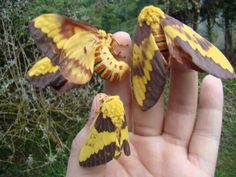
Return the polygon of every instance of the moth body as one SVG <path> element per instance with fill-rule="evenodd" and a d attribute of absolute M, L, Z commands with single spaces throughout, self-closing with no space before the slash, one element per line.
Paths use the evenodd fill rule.
<path fill-rule="evenodd" d="M 138 24 L 141 28 L 143 25 L 147 25 L 150 26 L 152 35 L 154 36 L 155 40 L 156 43 L 160 51 L 168 62 L 169 54 L 168 48 L 164 32 L 160 23 L 160 19 L 166 18 L 165 17 L 164 12 L 160 9 L 156 7 L 152 6 L 148 6 L 144 8 L 138 18 Z"/>
<path fill-rule="evenodd" d="M 123 104 L 117 96 L 112 96 L 107 100 L 105 101 L 102 107 L 101 111 L 103 114 L 105 119 L 108 118 L 110 118 L 112 122 L 115 127 L 116 143 L 116 148 L 114 158 L 118 159 L 121 154 L 121 151 L 123 142 L 122 135 L 122 129 L 127 128 L 125 124 L 124 109 Z"/>
<path fill-rule="evenodd" d="M 119 45 L 116 40 L 111 36 L 113 35 L 102 30 L 99 30 L 99 36 L 98 34 L 99 41 L 96 48 L 95 55 L 95 61 L 94 68 L 96 73 L 100 75 L 103 79 L 108 80 L 112 82 L 123 79 L 127 72 L 129 72 L 129 67 L 128 65 L 124 65 L 123 62 L 120 62 L 115 59 L 116 57 L 117 59 L 118 55 L 115 51 L 114 47 L 117 43 Z M 115 57 L 110 57 L 113 56 Z"/>

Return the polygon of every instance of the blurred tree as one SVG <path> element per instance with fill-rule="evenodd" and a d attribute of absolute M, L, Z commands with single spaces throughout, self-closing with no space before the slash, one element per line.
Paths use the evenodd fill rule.
<path fill-rule="evenodd" d="M 214 1 L 210 0 L 203 0 L 201 8 L 201 21 L 207 21 L 207 36 L 209 41 L 212 42 L 213 42 L 213 29 L 216 22 L 216 20 L 220 12 L 219 3 L 219 1 L 217 0 Z"/>
<path fill-rule="evenodd" d="M 200 13 L 200 9 L 201 3 L 200 5 L 200 0 L 191 0 L 192 7 L 193 13 L 193 29 L 196 30 L 197 30 L 198 26 L 198 21 Z"/>
<path fill-rule="evenodd" d="M 191 15 L 190 11 L 191 7 L 191 5 L 188 0 L 180 1 L 182 0 L 167 0 L 169 1 L 164 1 L 164 7 L 163 7 L 166 13 L 181 21 L 185 23 L 190 24 L 192 20 L 189 18 Z"/>
<path fill-rule="evenodd" d="M 226 56 L 230 59 L 234 57 L 233 56 L 236 51 L 236 46 L 233 42 L 233 31 L 236 30 L 236 0 L 217 0 L 213 1 L 209 0 L 203 0 L 201 9 L 201 13 L 202 21 L 206 20 L 207 22 L 207 35 L 209 40 L 213 42 L 213 28 L 217 21 L 217 19 L 219 19 L 218 26 L 223 27 L 224 33 L 224 52 Z"/>
<path fill-rule="evenodd" d="M 232 42 L 233 36 L 233 29 L 236 29 L 235 27 L 236 23 L 236 0 L 220 0 L 219 6 L 223 9 L 222 16 L 224 20 L 224 29 L 225 47 L 225 53 L 228 58 L 232 58 L 234 54 L 235 51 L 236 53 L 236 44 L 233 44 L 233 40 Z"/>

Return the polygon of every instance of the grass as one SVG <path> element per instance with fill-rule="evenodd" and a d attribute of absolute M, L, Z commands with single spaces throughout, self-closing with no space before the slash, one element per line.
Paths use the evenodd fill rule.
<path fill-rule="evenodd" d="M 224 117 L 222 133 L 220 148 L 217 166 L 216 176 L 219 177 L 232 177 L 236 176 L 236 138 L 235 140 L 236 134 L 236 80 L 231 80 L 233 81 L 225 81 L 224 86 L 225 99 L 224 110 Z"/>
<path fill-rule="evenodd" d="M 236 167 L 235 169 L 236 163 L 236 143 L 235 139 L 236 135 L 236 126 L 235 122 L 225 122 L 224 125 L 221 143 L 220 148 L 219 158 L 217 166 L 216 176 L 219 177 L 232 177 L 236 176 Z M 236 120 L 235 118 L 234 116 L 234 120 Z"/>

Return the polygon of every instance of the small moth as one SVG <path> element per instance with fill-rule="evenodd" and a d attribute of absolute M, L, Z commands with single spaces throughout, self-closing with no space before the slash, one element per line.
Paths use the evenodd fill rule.
<path fill-rule="evenodd" d="M 37 62 L 29 71 L 27 74 L 27 78 L 34 86 L 42 88 L 49 86 L 59 89 L 63 86 L 65 90 L 81 85 L 86 84 L 91 78 L 94 72 L 94 71 L 104 79 L 111 81 L 111 82 L 120 80 L 130 71 L 128 64 L 122 61 L 115 60 L 117 58 L 121 58 L 120 53 L 116 53 L 114 47 L 118 45 L 124 47 L 115 40 L 111 34 L 97 28 L 87 23 L 73 20 L 69 18 L 56 14 L 43 14 L 32 21 L 29 25 L 29 29 L 37 46 L 43 53 L 45 57 Z"/>
<path fill-rule="evenodd" d="M 95 117 L 91 125 L 90 131 L 86 140 L 80 152 L 79 163 L 82 167 L 91 167 L 107 163 L 113 159 L 118 159 L 123 151 L 126 156 L 130 156 L 130 150 L 127 124 L 125 116 L 125 112 L 123 104 L 119 97 L 120 96 L 107 96 L 101 95 L 97 95 L 94 100 L 91 115 Z M 94 110 L 94 105 L 97 107 Z"/>
<path fill-rule="evenodd" d="M 157 7 L 151 6 L 145 6 L 138 17 L 138 23 L 136 29 L 134 40 L 132 66 L 132 82 L 134 95 L 138 104 L 143 111 L 146 111 L 156 103 L 164 89 L 165 84 L 170 68 L 173 64 L 171 62 L 173 59 L 197 71 L 203 72 L 204 71 L 222 79 L 232 79 L 236 77 L 236 75 L 232 66 L 223 54 L 212 44 L 197 33 L 191 28 L 177 20 L 169 16 Z"/>

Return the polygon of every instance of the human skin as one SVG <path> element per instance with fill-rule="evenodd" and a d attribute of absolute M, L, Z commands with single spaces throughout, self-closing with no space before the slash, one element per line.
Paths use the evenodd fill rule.
<path fill-rule="evenodd" d="M 119 95 L 124 103 L 130 132 L 129 134 L 131 150 L 131 155 L 127 157 L 123 155 L 117 160 L 113 160 L 107 164 L 89 168 L 84 168 L 79 166 L 79 158 L 80 150 L 86 139 L 91 124 L 90 120 L 77 135 L 73 141 L 67 169 L 67 177 L 174 177 L 214 177 L 221 132 L 223 103 L 223 90 L 221 80 L 209 75 L 204 78 L 201 87 L 200 95 L 198 95 L 198 76 L 197 72 L 191 69 L 187 68 L 173 60 L 172 65 L 170 79 L 170 88 L 167 109 L 164 108 L 164 93 L 156 104 L 149 110 L 145 112 L 141 111 L 132 95 L 130 77 L 128 76 L 122 81 L 115 83 L 104 82 L 104 93 L 111 95 Z M 123 32 L 114 33 L 114 38 L 124 46 L 116 47 L 117 52 L 121 51 L 121 56 L 126 56 L 124 60 L 129 63 L 131 62 L 131 41 L 129 35 Z"/>

